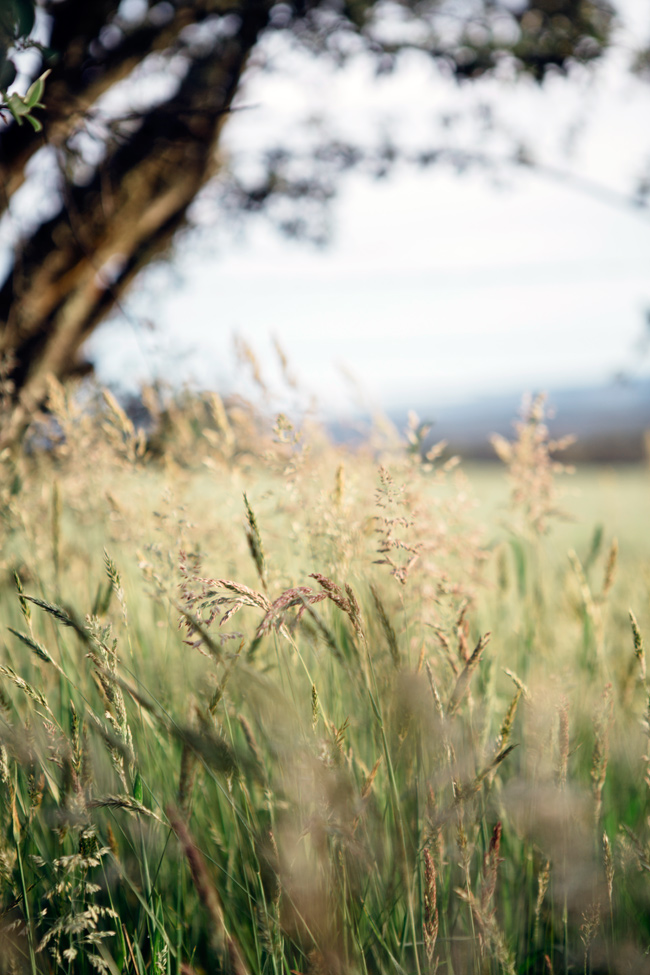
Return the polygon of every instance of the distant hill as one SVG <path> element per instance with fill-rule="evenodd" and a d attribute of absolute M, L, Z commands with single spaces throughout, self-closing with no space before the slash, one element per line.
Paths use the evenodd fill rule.
<path fill-rule="evenodd" d="M 646 458 L 648 435 L 650 428 L 650 378 L 590 387 L 549 390 L 547 406 L 550 415 L 548 426 L 554 438 L 574 433 L 577 443 L 563 454 L 567 460 L 610 462 L 638 461 Z M 488 396 L 454 405 L 432 405 L 427 409 L 425 403 L 415 408 L 421 418 L 433 419 L 434 423 L 432 434 L 436 440 L 447 439 L 452 450 L 470 458 L 494 458 L 494 452 L 489 441 L 490 434 L 498 433 L 506 437 L 513 436 L 513 422 L 520 410 L 521 398 L 513 394 Z M 405 425 L 407 410 L 390 416 L 400 428 Z"/>
<path fill-rule="evenodd" d="M 547 407 L 551 415 L 548 422 L 553 437 L 575 434 L 578 442 L 562 454 L 567 461 L 600 462 L 636 462 L 647 459 L 650 446 L 650 378 L 596 386 L 548 390 Z M 488 438 L 494 432 L 509 438 L 513 436 L 513 422 L 519 414 L 522 397 L 512 393 L 505 394 L 484 396 L 454 404 L 423 402 L 410 404 L 422 420 L 432 421 L 431 441 L 447 440 L 451 451 L 469 459 L 497 459 Z M 331 427 L 333 435 L 340 440 L 355 440 L 354 427 L 336 422 Z M 400 431 L 407 425 L 407 407 L 388 411 L 389 418 Z"/>

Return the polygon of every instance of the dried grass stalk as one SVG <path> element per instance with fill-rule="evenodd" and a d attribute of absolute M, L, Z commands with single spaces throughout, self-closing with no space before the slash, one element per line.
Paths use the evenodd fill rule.
<path fill-rule="evenodd" d="M 437 880 L 435 863 L 429 849 L 425 848 L 423 854 L 425 867 L 424 886 L 424 910 L 423 933 L 425 949 L 428 960 L 432 961 L 439 929 L 439 916 L 437 904 Z"/>
<path fill-rule="evenodd" d="M 541 910 L 550 879 L 550 862 L 548 859 L 544 865 L 538 876 L 538 890 L 535 907 L 534 940 L 536 944 L 539 938 L 539 936 Z"/>
<path fill-rule="evenodd" d="M 591 769 L 592 789 L 594 797 L 594 818 L 597 829 L 600 822 L 602 803 L 602 794 L 605 781 L 609 755 L 609 736 L 613 718 L 613 690 L 611 684 L 607 684 L 603 692 L 600 705 L 595 718 L 595 738 Z"/>
<path fill-rule="evenodd" d="M 481 637 L 459 676 L 449 701 L 446 711 L 448 719 L 453 717 L 457 711 L 459 706 L 468 690 L 472 676 L 479 664 L 483 653 L 490 639 L 490 633 L 488 632 Z"/>
<path fill-rule="evenodd" d="M 395 631 L 391 623 L 382 600 L 376 587 L 371 585 L 371 591 L 379 619 L 386 638 L 393 663 L 395 669 L 399 670 L 401 666 L 401 659 L 396 636 Z"/>
<path fill-rule="evenodd" d="M 635 615 L 630 608 L 629 615 L 633 636 L 634 648 L 635 655 L 639 664 L 640 675 L 639 680 L 645 684 L 646 678 L 646 661 L 642 635 Z"/>
<path fill-rule="evenodd" d="M 248 970 L 239 947 L 226 928 L 223 911 L 219 895 L 210 877 L 202 854 L 192 838 L 186 823 L 177 810 L 168 805 L 166 812 L 172 827 L 180 843 L 189 865 L 193 881 L 199 897 L 212 921 L 212 935 L 215 946 L 221 953 L 232 975 L 248 975 Z"/>

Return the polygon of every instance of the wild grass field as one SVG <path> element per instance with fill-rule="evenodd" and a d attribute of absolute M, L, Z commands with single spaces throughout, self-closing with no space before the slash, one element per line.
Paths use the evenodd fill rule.
<path fill-rule="evenodd" d="M 331 444 L 314 423 L 297 430 L 284 416 L 268 428 L 246 404 L 207 395 L 166 403 L 150 390 L 151 432 L 138 432 L 109 393 L 82 407 L 69 392 L 52 384 L 48 417 L 35 424 L 19 452 L 1 457 L 0 958 L 0 973 L 334 975 L 650 972 L 650 709 L 643 638 L 650 630 L 650 473 L 647 468 L 561 470 L 561 445 L 550 442 L 540 399 L 529 404 L 510 441 L 495 443 L 502 464 L 470 469 L 423 445 L 426 432 L 414 417 L 405 434 L 379 428 L 354 452 Z"/>

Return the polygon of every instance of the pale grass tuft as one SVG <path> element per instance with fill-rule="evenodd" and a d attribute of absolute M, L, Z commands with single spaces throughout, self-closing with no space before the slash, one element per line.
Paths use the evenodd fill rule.
<path fill-rule="evenodd" d="M 481 938 L 486 950 L 494 957 L 506 975 L 516 975 L 515 962 L 511 951 L 493 912 L 484 912 L 481 903 L 470 889 L 457 888 L 455 892 L 458 897 L 469 904 Z"/>
<path fill-rule="evenodd" d="M 346 583 L 345 588 L 349 602 L 349 615 L 356 632 L 361 638 L 364 643 L 366 643 L 364 628 L 363 618 L 361 613 L 361 609 L 355 594 L 350 585 Z"/>
<path fill-rule="evenodd" d="M 365 779 L 361 792 L 361 800 L 364 801 L 368 798 L 372 789 L 376 776 L 382 762 L 382 757 L 380 756 L 375 763 Z"/>
<path fill-rule="evenodd" d="M 527 686 L 515 672 L 510 668 L 503 668 L 503 672 L 509 677 L 522 692 L 524 696 L 524 700 L 527 702 L 531 702 L 531 694 Z"/>
<path fill-rule="evenodd" d="M 103 549 L 105 572 L 120 606 L 125 625 L 128 626 L 128 616 L 126 600 L 120 574 L 116 565 L 106 549 Z"/>
<path fill-rule="evenodd" d="M 580 927 L 580 934 L 584 947 L 584 971 L 586 975 L 589 969 L 589 960 L 592 946 L 600 927 L 601 919 L 601 904 L 598 902 L 589 906 L 582 914 L 583 921 Z"/>
<path fill-rule="evenodd" d="M 31 636 L 15 630 L 11 627 L 7 627 L 8 630 L 30 649 L 34 652 L 37 657 L 43 661 L 51 665 L 60 672 L 63 673 L 60 667 L 52 657 L 48 650 Z"/>
<path fill-rule="evenodd" d="M 523 693 L 522 688 L 518 688 L 511 702 L 501 725 L 499 733 L 497 737 L 497 749 L 500 750 L 508 744 L 510 739 L 519 701 Z"/>
<path fill-rule="evenodd" d="M 360 794 L 360 807 L 359 812 L 355 815 L 352 826 L 353 832 L 357 829 L 361 818 L 361 813 L 366 804 L 369 797 L 372 791 L 376 776 L 383 760 L 380 756 L 376 761 L 372 768 L 365 777 L 362 786 Z"/>
<path fill-rule="evenodd" d="M 603 602 L 608 598 L 614 583 L 619 551 L 618 540 L 613 538 L 608 555 L 605 570 L 603 585 L 599 601 Z"/>
<path fill-rule="evenodd" d="M 589 616 L 595 623 L 599 622 L 599 615 L 598 608 L 593 596 L 581 562 L 575 550 L 571 549 L 567 554 L 575 574 L 583 604 L 586 611 Z"/>
<path fill-rule="evenodd" d="M 77 624 L 66 610 L 59 606 L 34 596 L 23 595 L 21 601 L 28 601 L 39 607 L 52 616 L 62 625 L 76 629 Z M 29 621 L 29 617 L 25 618 Z"/>
<path fill-rule="evenodd" d="M 178 563 L 181 579 L 179 586 L 181 599 L 179 627 L 184 626 L 189 636 L 198 636 L 198 639 L 186 639 L 186 643 L 202 651 L 202 645 L 205 644 L 212 655 L 220 659 L 221 651 L 208 632 L 216 618 L 220 615 L 219 628 L 223 625 L 245 606 L 262 609 L 265 613 L 270 610 L 271 604 L 266 595 L 233 580 L 206 578 L 201 573 L 201 560 L 198 555 L 180 550 Z M 229 639 L 241 638 L 241 634 L 229 633 L 218 636 L 221 643 Z M 222 590 L 226 590 L 226 596 Z"/>
<path fill-rule="evenodd" d="M 607 684 L 603 692 L 595 718 L 595 738 L 591 770 L 592 788 L 594 799 L 594 818 L 597 830 L 599 826 L 602 806 L 602 794 L 605 781 L 609 755 L 609 741 L 610 731 L 613 721 L 613 689 L 611 684 Z"/>
<path fill-rule="evenodd" d="M 493 830 L 488 847 L 483 859 L 483 874 L 481 890 L 481 910 L 486 913 L 495 913 L 495 908 L 492 904 L 497 882 L 498 866 L 500 862 L 500 850 L 502 831 L 502 823 L 498 821 Z"/>
<path fill-rule="evenodd" d="M 300 605 L 299 619 L 307 605 L 325 600 L 327 596 L 327 592 L 316 592 L 308 586 L 297 586 L 285 590 L 271 605 L 258 627 L 255 636 L 258 640 L 273 629 L 278 629 L 283 625 L 287 609 Z"/>
<path fill-rule="evenodd" d="M 536 536 L 547 533 L 551 517 L 564 517 L 564 513 L 557 507 L 558 493 L 555 481 L 556 474 L 573 473 L 573 469 L 553 460 L 552 455 L 568 448 L 576 439 L 568 436 L 557 440 L 551 440 L 545 420 L 545 395 L 539 395 L 533 398 L 525 397 L 521 409 L 521 419 L 514 424 L 517 437 L 512 443 L 496 433 L 490 438 L 493 447 L 498 456 L 508 468 L 508 477 L 511 487 L 511 504 L 520 528 L 526 533 Z"/>
<path fill-rule="evenodd" d="M 0 673 L 16 686 L 35 702 L 44 708 L 51 715 L 53 713 L 44 695 L 21 677 L 11 667 L 0 665 Z"/>
<path fill-rule="evenodd" d="M 550 861 L 547 860 L 538 875 L 538 889 L 534 915 L 535 916 L 534 931 L 534 939 L 537 944 L 539 938 L 541 911 L 546 893 L 549 885 L 550 877 Z"/>
<path fill-rule="evenodd" d="M 317 691 L 316 685 L 312 683 L 311 690 L 311 704 L 312 724 L 312 728 L 314 731 L 318 723 L 319 716 L 321 712 L 319 699 Z"/>
<path fill-rule="evenodd" d="M 607 832 L 604 830 L 602 839 L 603 847 L 603 859 L 607 886 L 610 914 L 613 919 L 613 887 L 615 871 L 613 854 L 610 841 Z"/>
<path fill-rule="evenodd" d="M 229 457 L 232 453 L 234 449 L 236 441 L 235 433 L 228 417 L 222 398 L 215 392 L 211 392 L 207 394 L 206 401 L 212 418 L 219 433 L 223 440 L 226 450 L 226 456 Z"/>
<path fill-rule="evenodd" d="M 393 664 L 396 670 L 399 670 L 401 666 L 401 659 L 396 634 L 378 590 L 375 585 L 371 585 L 371 591 L 378 617 L 385 635 Z"/>
<path fill-rule="evenodd" d="M 639 681 L 645 684 L 646 678 L 646 661 L 642 635 L 635 615 L 630 608 L 629 615 L 632 630 L 635 655 L 639 664 Z"/>
<path fill-rule="evenodd" d="M 113 394 L 106 389 L 102 389 L 102 396 L 106 410 L 102 427 L 108 442 L 113 448 L 118 456 L 122 456 L 129 464 L 134 465 L 142 461 L 145 457 L 147 446 L 146 434 L 142 429 L 136 431 L 134 425 Z"/>
<path fill-rule="evenodd" d="M 380 486 L 376 494 L 376 505 L 386 513 L 376 517 L 376 531 L 380 537 L 378 552 L 383 557 L 374 561 L 378 564 L 389 565 L 391 573 L 402 585 L 406 584 L 409 574 L 419 559 L 420 543 L 407 541 L 403 534 L 415 526 L 413 520 L 399 512 L 407 505 L 404 486 L 396 487 L 392 474 L 382 465 L 379 469 Z M 399 553 L 404 553 L 403 558 L 399 558 Z"/>
<path fill-rule="evenodd" d="M 351 608 L 349 598 L 343 595 L 341 588 L 329 578 L 319 573 L 311 573 L 309 577 L 315 579 L 333 602 L 345 613 L 351 617 Z"/>
<path fill-rule="evenodd" d="M 31 612 L 29 604 L 25 595 L 23 586 L 18 572 L 14 569 L 14 579 L 16 590 L 18 595 L 21 612 L 31 632 Z"/>
<path fill-rule="evenodd" d="M 335 485 L 332 499 L 336 508 L 343 508 L 345 497 L 345 467 L 342 462 L 337 465 L 335 480 Z"/>
<path fill-rule="evenodd" d="M 263 376 L 261 366 L 252 346 L 241 335 L 235 335 L 233 339 L 234 350 L 239 363 L 249 369 L 253 380 L 263 395 L 267 398 L 269 390 Z"/>
<path fill-rule="evenodd" d="M 472 677 L 480 663 L 481 658 L 490 638 L 489 632 L 481 636 L 472 653 L 465 665 L 458 678 L 446 709 L 447 718 L 452 718 L 456 713 L 463 699 L 468 691 Z"/>
<path fill-rule="evenodd" d="M 135 773 L 135 759 L 132 734 L 127 715 L 124 699 L 117 672 L 118 659 L 117 650 L 117 641 L 111 638 L 111 627 L 101 625 L 96 618 L 87 618 L 87 631 L 90 648 L 87 654 L 95 666 L 95 673 L 98 687 L 101 691 L 106 705 L 105 715 L 121 747 L 115 747 L 109 743 L 110 736 L 107 736 L 97 716 L 90 712 L 96 723 L 102 730 L 103 737 L 107 741 L 114 767 L 126 790 L 127 784 L 124 766 L 124 756 L 128 756 L 128 766 L 131 774 Z"/>
<path fill-rule="evenodd" d="M 563 696 L 558 709 L 559 724 L 558 745 L 557 782 L 559 788 L 563 791 L 566 787 L 567 781 L 569 750 L 570 745 L 569 734 L 569 704 L 567 699 Z"/>
<path fill-rule="evenodd" d="M 128 795 L 107 795 L 107 796 L 90 799 L 87 804 L 89 808 L 104 808 L 119 809 L 149 817 L 166 826 L 167 824 L 166 820 L 134 798 Z"/>
<path fill-rule="evenodd" d="M 245 529 L 250 552 L 256 567 L 259 578 L 265 591 L 267 590 L 267 572 L 265 555 L 261 535 L 256 517 L 254 512 L 245 493 L 243 495 L 247 519 Z"/>

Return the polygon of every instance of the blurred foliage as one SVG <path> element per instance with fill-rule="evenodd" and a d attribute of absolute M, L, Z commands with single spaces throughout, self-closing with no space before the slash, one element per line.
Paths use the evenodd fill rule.
<path fill-rule="evenodd" d="M 35 0 L 5 0 L 0 12 L 0 112 L 6 108 L 18 125 L 22 125 L 24 120 L 28 121 L 36 132 L 42 131 L 42 124 L 33 114 L 34 108 L 45 108 L 41 101 L 44 90 L 45 79 L 49 73 L 49 69 L 43 72 L 30 86 L 23 97 L 15 91 L 8 95 L 8 90 L 15 82 L 17 75 L 16 65 L 9 53 L 10 49 L 23 50 L 31 46 L 37 47 L 44 52 L 42 47 L 29 39 L 35 23 Z"/>
<path fill-rule="evenodd" d="M 574 64 L 594 64 L 613 41 L 614 10 L 605 0 L 473 0 L 407 0 L 401 3 L 372 0 L 232 0 L 93 0 L 6 0 L 0 13 L 0 87 L 8 120 L 0 132 L 0 213 L 26 181 L 30 159 L 44 145 L 49 146 L 53 188 L 49 196 L 50 215 L 18 238 L 14 263 L 0 290 L 0 354 L 14 354 L 13 384 L 17 413 L 9 439 L 19 437 L 34 407 L 43 402 L 49 374 L 61 377 L 89 368 L 77 355 L 86 337 L 116 304 L 141 269 L 168 250 L 193 201 L 222 163 L 217 153 L 224 121 L 231 111 L 252 60 L 264 67 L 264 40 L 275 34 L 288 36 L 292 45 L 339 66 L 362 54 L 372 59 L 379 74 L 395 70 L 402 52 L 417 51 L 433 60 L 442 74 L 462 83 L 504 71 L 513 78 L 529 76 L 541 84 L 549 73 L 568 73 Z M 254 179 L 229 185 L 226 208 L 239 213 L 272 209 L 283 232 L 323 239 L 313 215 L 333 196 L 340 173 L 361 163 L 380 177 L 401 157 L 389 137 L 371 158 L 358 145 L 343 145 L 325 133 L 309 161 L 295 161 L 287 146 L 270 145 Z M 447 157 L 434 151 L 417 163 L 433 163 Z M 461 170 L 472 162 L 467 156 L 450 160 Z M 154 78 L 166 81 L 163 93 L 147 83 Z M 46 110 L 41 107 L 47 73 Z"/>
<path fill-rule="evenodd" d="M 573 499 L 562 490 L 541 399 L 526 402 L 512 440 L 498 442 L 511 489 L 495 466 L 468 477 L 442 445 L 425 450 L 425 426 L 413 413 L 404 436 L 384 422 L 354 451 L 331 443 L 316 426 L 280 415 L 274 429 L 245 402 L 147 389 L 139 422 L 110 393 L 50 383 L 47 411 L 35 420 L 19 454 L 0 454 L 0 615 L 7 629 L 0 645 L 0 974 L 5 975 L 288 975 L 503 975 L 572 972 L 649 975 L 650 773 L 646 653 L 648 614 L 647 469 L 577 473 L 585 496 Z M 581 519 L 560 524 L 559 500 Z"/>

